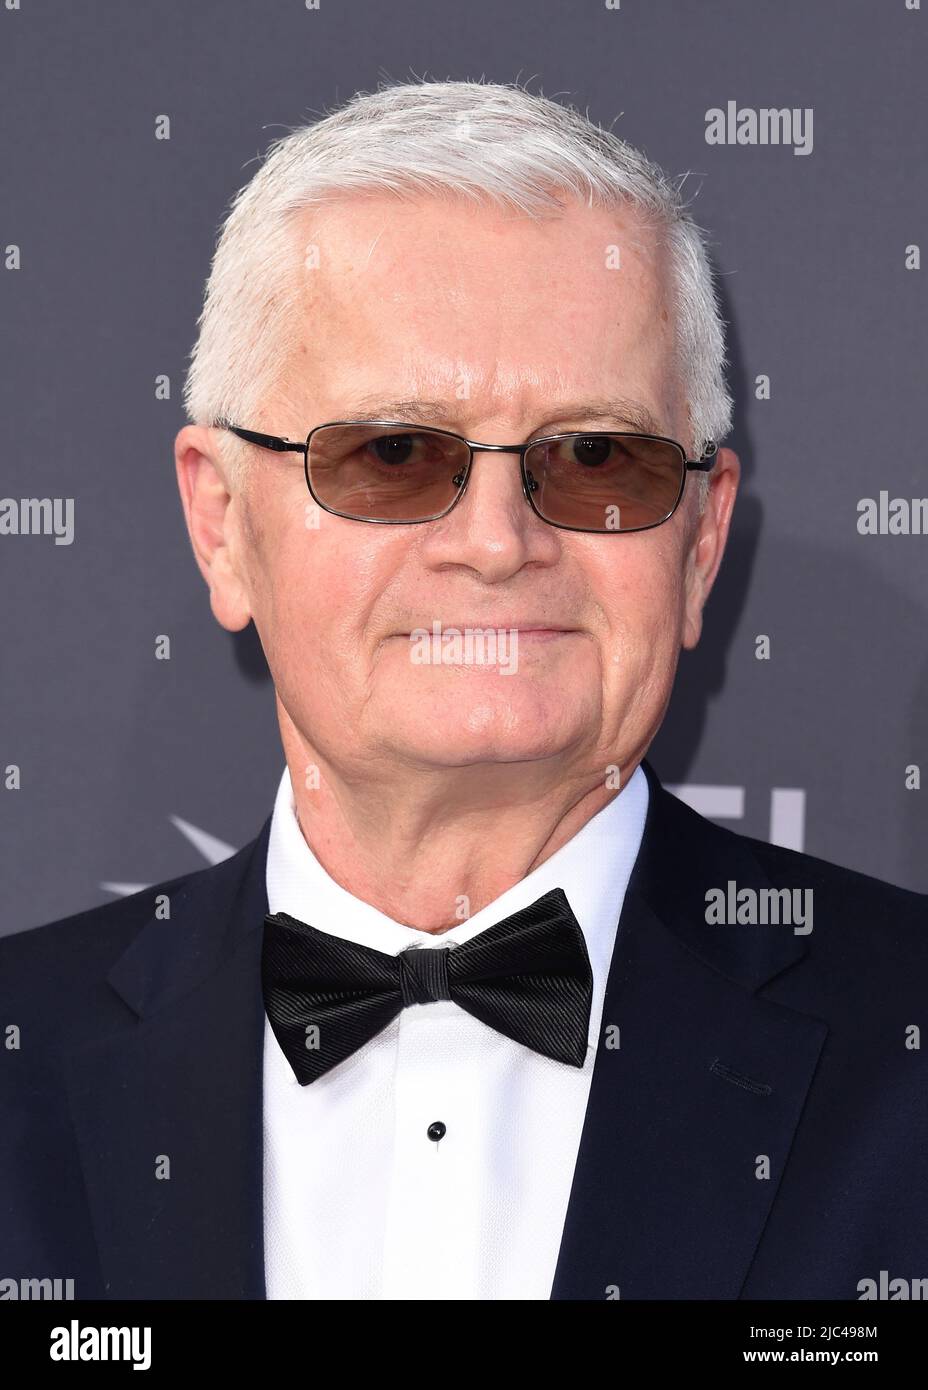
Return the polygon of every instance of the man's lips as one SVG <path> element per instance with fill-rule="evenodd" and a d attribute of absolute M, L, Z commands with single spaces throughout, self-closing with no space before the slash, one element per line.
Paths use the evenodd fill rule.
<path fill-rule="evenodd" d="M 520 635 L 561 635 L 578 630 L 573 628 L 541 622 L 515 623 L 506 622 L 498 623 L 490 621 L 464 623 L 448 622 L 439 624 L 439 632 L 452 631 L 464 632 L 485 631 L 508 632 L 517 631 Z M 417 632 L 432 633 L 432 625 L 424 625 L 413 630 Z M 393 635 L 404 636 L 411 635 L 410 630 L 405 630 Z"/>

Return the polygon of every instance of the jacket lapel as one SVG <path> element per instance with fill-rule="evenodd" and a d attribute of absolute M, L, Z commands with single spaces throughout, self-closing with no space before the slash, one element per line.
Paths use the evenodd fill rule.
<path fill-rule="evenodd" d="M 184 1299 L 264 1298 L 262 1097 L 264 1016 L 260 977 L 261 928 L 267 908 L 265 869 L 270 817 L 255 841 L 223 863 L 194 875 L 170 894 L 170 920 L 150 920 L 110 972 L 108 982 L 128 1007 L 119 1024 L 62 1059 L 106 1292 L 129 1298 Z"/>
<path fill-rule="evenodd" d="M 663 790 L 651 766 L 643 763 L 651 795 L 642 845 L 626 894 L 605 995 L 603 1025 L 551 1298 L 556 1299 L 737 1299 L 767 1220 L 828 1028 L 825 1023 L 759 997 L 761 987 L 802 958 L 809 944 L 788 925 L 707 925 L 704 893 L 711 888 L 771 887 L 745 839 L 717 828 Z M 607 1047 L 605 1029 L 617 1024 L 619 1047 Z"/>

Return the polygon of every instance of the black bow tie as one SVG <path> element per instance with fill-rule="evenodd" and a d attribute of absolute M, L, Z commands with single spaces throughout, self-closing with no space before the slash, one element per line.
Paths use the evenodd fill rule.
<path fill-rule="evenodd" d="M 557 888 L 462 944 L 448 947 L 410 947 L 393 956 L 322 932 L 282 912 L 265 915 L 262 955 L 262 983 L 266 1013 L 278 1041 L 301 1086 L 314 1081 L 383 1030 L 408 1005 L 448 999 L 500 1033 L 550 1058 L 580 1067 L 586 1056 L 592 997 L 592 972 L 583 934 L 562 889 Z"/>

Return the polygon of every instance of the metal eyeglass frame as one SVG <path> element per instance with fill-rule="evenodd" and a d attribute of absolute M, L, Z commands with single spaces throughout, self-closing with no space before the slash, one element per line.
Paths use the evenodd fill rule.
<path fill-rule="evenodd" d="M 689 460 L 681 443 L 669 437 L 637 431 L 569 431 L 533 439 L 523 444 L 485 444 L 469 440 L 454 432 L 437 427 L 410 424 L 402 420 L 355 419 L 324 422 L 310 430 L 303 444 L 281 437 L 248 430 L 221 418 L 213 422 L 213 428 L 228 430 L 247 442 L 277 452 L 297 452 L 303 455 L 305 480 L 314 502 L 330 514 L 368 524 L 413 525 L 440 519 L 450 513 L 464 495 L 476 452 L 499 452 L 519 454 L 522 491 L 534 514 L 545 523 L 562 529 L 589 534 L 628 534 L 662 525 L 672 517 L 682 500 L 688 471 L 708 471 L 712 468 L 718 447 L 714 441 L 708 441 L 699 460 Z M 322 502 L 313 489 L 309 474 L 309 452 L 311 439 L 318 430 L 337 425 L 371 425 L 406 429 L 411 433 L 433 433 L 455 439 L 469 448 L 470 455 L 455 497 L 444 510 L 432 516 L 405 521 L 388 518 L 365 518 L 342 512 Z M 527 472 L 524 459 L 528 450 L 538 445 L 576 437 L 593 438 L 606 436 L 630 437 L 671 444 L 679 451 L 683 465 L 679 491 L 672 508 L 658 521 L 643 526 L 618 529 L 614 531 L 564 525 L 550 520 L 539 512 L 531 494 L 539 485 Z"/>

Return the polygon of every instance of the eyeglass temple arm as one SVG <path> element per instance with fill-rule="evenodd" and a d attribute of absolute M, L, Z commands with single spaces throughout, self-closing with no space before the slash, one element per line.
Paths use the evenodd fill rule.
<path fill-rule="evenodd" d="M 713 441 L 708 441 L 701 456 L 698 460 L 687 460 L 686 465 L 687 470 L 709 471 L 713 465 L 715 457 L 718 451 L 718 445 Z"/>
<path fill-rule="evenodd" d="M 306 454 L 306 444 L 294 443 L 280 437 L 252 431 L 236 426 L 223 419 L 214 422 L 214 428 L 221 428 L 229 430 L 244 440 L 258 446 L 281 452 L 290 451 Z"/>

